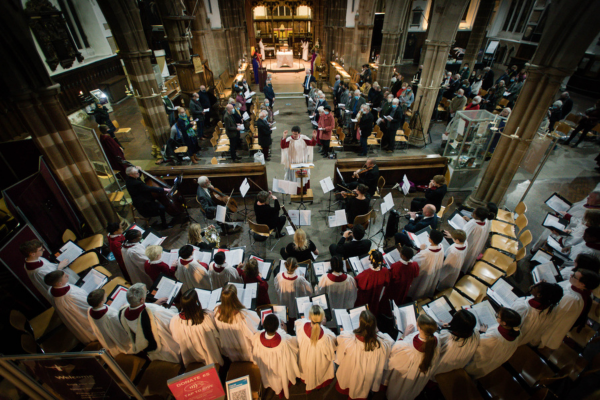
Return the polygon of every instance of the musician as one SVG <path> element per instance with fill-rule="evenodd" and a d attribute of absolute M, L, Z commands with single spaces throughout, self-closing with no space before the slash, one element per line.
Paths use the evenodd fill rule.
<path fill-rule="evenodd" d="M 352 225 L 356 216 L 364 215 L 368 213 L 370 209 L 370 201 L 371 197 L 368 192 L 368 187 L 363 184 L 358 184 L 358 186 L 352 191 L 355 195 L 351 195 L 351 193 L 345 192 L 341 193 L 345 200 L 345 208 L 348 224 Z"/>
<path fill-rule="evenodd" d="M 162 229 L 170 228 L 173 226 L 170 222 L 169 225 L 166 220 L 165 207 L 157 201 L 152 195 L 153 193 L 160 194 L 172 191 L 168 188 L 150 187 L 140 180 L 140 167 L 129 167 L 125 170 L 127 175 L 126 182 L 126 186 L 132 200 L 134 206 L 140 214 L 146 218 L 160 216 Z"/>
<path fill-rule="evenodd" d="M 257 224 L 264 224 L 269 226 L 269 229 L 276 229 L 276 239 L 285 236 L 285 232 L 281 232 L 286 222 L 286 217 L 283 215 L 279 216 L 280 206 L 277 197 L 272 194 L 272 192 L 261 191 L 257 196 L 257 199 L 254 205 L 254 209 Z M 274 206 L 269 206 L 269 201 L 272 197 L 274 201 Z"/>
<path fill-rule="evenodd" d="M 214 189 L 208 177 L 204 176 L 198 177 L 198 183 L 199 187 L 197 191 L 197 199 L 200 204 L 207 219 L 213 219 L 216 217 L 217 203 L 213 200 L 210 189 Z M 224 233 L 229 234 L 234 233 L 242 229 L 239 225 L 233 228 L 228 228 L 226 224 L 220 224 L 221 227 Z M 229 221 L 230 220 L 229 215 L 226 215 L 226 220 Z"/>
<path fill-rule="evenodd" d="M 365 230 L 363 226 L 359 224 L 353 226 L 352 230 L 346 230 L 337 244 L 332 244 L 329 248 L 331 256 L 340 256 L 346 259 L 356 256 L 360 256 L 368 253 L 371 246 L 371 242 L 368 238 L 364 238 L 365 234 Z"/>
<path fill-rule="evenodd" d="M 357 178 L 357 181 L 349 183 L 347 187 L 352 190 L 358 187 L 359 184 L 365 184 L 368 188 L 368 195 L 373 196 L 377 189 L 377 185 L 379 177 L 379 170 L 373 158 L 370 158 L 366 160 L 364 167 L 354 172 L 352 176 L 353 178 Z"/>
<path fill-rule="evenodd" d="M 425 190 L 425 198 L 414 198 L 411 202 L 411 211 L 420 211 L 425 204 L 431 204 L 435 206 L 436 210 L 440 210 L 442 205 L 442 201 L 447 191 L 447 187 L 445 177 L 442 175 L 436 175 L 430 182 L 428 186 Z"/>
<path fill-rule="evenodd" d="M 415 212 L 409 212 L 409 216 L 410 220 L 408 224 L 405 225 L 402 231 L 395 234 L 395 241 L 396 245 L 401 244 L 406 246 L 415 247 L 407 232 L 415 233 L 429 226 L 433 229 L 437 227 L 439 222 L 436 213 L 436 207 L 430 204 L 426 204 L 422 210 L 423 214 L 419 215 Z"/>

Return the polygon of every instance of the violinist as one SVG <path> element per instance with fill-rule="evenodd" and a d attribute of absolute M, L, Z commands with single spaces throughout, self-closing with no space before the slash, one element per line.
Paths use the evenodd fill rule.
<path fill-rule="evenodd" d="M 276 196 L 274 196 L 271 192 L 262 191 L 257 194 L 257 199 L 254 205 L 254 209 L 257 224 L 267 224 L 270 230 L 276 229 L 276 239 L 285 236 L 285 232 L 281 232 L 286 222 L 286 217 L 283 215 L 279 215 L 280 209 L 280 205 Z M 274 199 L 274 206 L 270 206 L 269 203 L 270 199 Z"/>
<path fill-rule="evenodd" d="M 167 229 L 173 226 L 170 222 L 169 225 L 166 220 L 165 207 L 161 204 L 153 197 L 152 193 L 162 194 L 164 192 L 169 192 L 172 190 L 168 188 L 162 188 L 149 186 L 140 180 L 140 167 L 135 167 L 131 166 L 126 169 L 126 186 L 132 200 L 133 205 L 142 216 L 148 218 L 156 216 L 160 216 L 162 229 Z"/>
<path fill-rule="evenodd" d="M 341 193 L 345 200 L 345 207 L 348 225 L 352 226 L 356 216 L 364 215 L 368 213 L 370 209 L 370 201 L 371 197 L 368 192 L 368 187 L 363 184 L 359 184 L 351 193 L 345 192 Z"/>
<path fill-rule="evenodd" d="M 348 183 L 347 187 L 352 190 L 356 188 L 360 184 L 365 184 L 368 188 L 368 195 L 373 196 L 377 189 L 377 184 L 379 177 L 379 170 L 376 164 L 374 159 L 370 158 L 366 160 L 364 167 L 354 172 L 352 176 L 353 178 L 357 178 L 357 181 Z"/>

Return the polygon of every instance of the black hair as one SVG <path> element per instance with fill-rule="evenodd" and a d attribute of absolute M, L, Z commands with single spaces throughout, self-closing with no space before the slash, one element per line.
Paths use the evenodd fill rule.
<path fill-rule="evenodd" d="M 62 270 L 55 270 L 45 275 L 44 279 L 44 283 L 49 286 L 52 286 L 59 282 L 63 277 L 66 273 Z"/>
<path fill-rule="evenodd" d="M 120 224 L 116 222 L 112 222 L 107 225 L 107 231 L 109 234 L 113 234 L 115 232 L 120 229 Z"/>
<path fill-rule="evenodd" d="M 215 253 L 213 260 L 217 265 L 221 265 L 225 262 L 226 258 L 224 252 L 220 252 L 222 251 Z"/>
<path fill-rule="evenodd" d="M 498 212 L 498 206 L 494 203 L 492 202 L 488 202 L 486 206 L 489 215 L 488 215 L 487 219 L 492 220 L 497 216 Z"/>
<path fill-rule="evenodd" d="M 473 216 L 476 216 L 478 220 L 483 221 L 488 218 L 489 212 L 487 208 L 481 207 L 479 207 L 475 209 L 473 213 Z"/>
<path fill-rule="evenodd" d="M 548 308 L 548 312 L 551 312 L 554 307 L 559 303 L 563 296 L 563 289 L 559 284 L 555 283 L 544 282 L 540 282 L 533 286 L 539 289 L 539 297 L 536 298 L 543 306 Z"/>
<path fill-rule="evenodd" d="M 432 230 L 429 236 L 432 242 L 436 245 L 440 244 L 444 238 L 444 236 L 442 232 L 437 230 Z"/>
<path fill-rule="evenodd" d="M 263 326 L 268 334 L 274 334 L 277 330 L 279 327 L 279 318 L 274 314 L 269 314 L 264 318 L 263 325 Z"/>
<path fill-rule="evenodd" d="M 292 132 L 295 132 L 300 133 L 301 131 L 300 127 L 298 126 L 293 126 L 291 129 Z"/>
<path fill-rule="evenodd" d="M 578 269 L 573 272 L 578 272 L 581 274 L 581 278 L 578 280 L 584 285 L 587 290 L 593 290 L 597 288 L 600 284 L 600 275 L 592 271 L 584 269 Z"/>
<path fill-rule="evenodd" d="M 192 245 L 187 244 L 189 245 L 184 245 L 184 246 L 180 248 L 178 254 L 180 258 L 185 259 L 189 258 L 193 253 L 194 250 L 192 246 Z"/>
<path fill-rule="evenodd" d="M 503 321 L 507 326 L 510 329 L 516 328 L 520 326 L 522 322 L 521 316 L 515 311 L 509 308 L 501 307 L 498 312 L 498 315 L 501 321 Z"/>
<path fill-rule="evenodd" d="M 402 247 L 400 250 L 400 254 L 409 259 L 410 260 L 414 256 L 414 252 L 413 249 L 407 246 L 402 246 Z"/>
<path fill-rule="evenodd" d="M 343 273 L 344 271 L 344 262 L 340 256 L 333 256 L 330 261 L 331 268 L 329 272 L 327 273 L 334 272 Z"/>
<path fill-rule="evenodd" d="M 454 315 L 447 329 L 457 338 L 461 339 L 465 339 L 461 346 L 465 344 L 467 339 L 472 337 L 477 322 L 476 318 L 470 311 L 466 310 L 458 310 Z"/>
<path fill-rule="evenodd" d="M 352 229 L 352 234 L 354 239 L 359 240 L 363 239 L 363 238 L 365 234 L 365 230 L 362 224 L 354 224 L 353 228 Z"/>
<path fill-rule="evenodd" d="M 591 254 L 584 253 L 580 253 L 576 258 L 577 265 L 577 269 L 584 269 L 592 271 L 598 273 L 600 272 L 600 260 L 595 255 Z"/>
<path fill-rule="evenodd" d="M 584 235 L 588 235 L 587 236 L 595 239 L 598 240 L 600 239 L 600 227 L 589 227 L 585 230 Z"/>
<path fill-rule="evenodd" d="M 142 235 L 142 232 L 136 229 L 129 229 L 125 234 L 125 238 L 128 242 L 133 240 L 136 239 Z"/>

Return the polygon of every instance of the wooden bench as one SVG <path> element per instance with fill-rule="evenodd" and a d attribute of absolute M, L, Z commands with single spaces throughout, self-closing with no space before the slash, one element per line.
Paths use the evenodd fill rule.
<path fill-rule="evenodd" d="M 228 70 L 225 70 L 219 77 L 225 88 L 231 88 L 234 78 L 232 75 L 231 76 Z"/>
<path fill-rule="evenodd" d="M 408 179 L 417 185 L 428 184 L 434 175 L 444 175 L 447 169 L 448 158 L 437 155 L 417 155 L 419 156 L 387 157 L 376 157 L 374 159 L 379 169 L 380 175 L 385 178 L 386 183 L 386 187 L 391 187 L 402 180 L 405 173 Z M 335 169 L 338 168 L 347 183 L 355 180 L 352 177 L 353 172 L 364 166 L 365 158 L 348 158 L 337 160 L 333 171 L 334 181 L 335 184 L 341 184 L 341 180 Z"/>
<path fill-rule="evenodd" d="M 165 81 L 164 85 L 166 89 L 166 94 L 172 101 L 178 96 L 181 91 L 178 78 L 176 75 Z"/>

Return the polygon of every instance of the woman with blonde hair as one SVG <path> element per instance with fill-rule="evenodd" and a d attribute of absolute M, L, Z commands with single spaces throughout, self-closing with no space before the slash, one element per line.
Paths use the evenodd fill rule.
<path fill-rule="evenodd" d="M 302 228 L 298 228 L 294 234 L 293 241 L 279 251 L 283 259 L 287 259 L 292 256 L 301 262 L 313 259 L 312 254 L 318 255 L 319 253 L 317 249 L 315 244 L 308 238 L 305 232 Z"/>
<path fill-rule="evenodd" d="M 304 318 L 296 320 L 295 324 L 295 328 L 299 349 L 299 366 L 301 379 L 306 383 L 306 393 L 328 386 L 333 380 L 335 376 L 334 367 L 333 363 L 335 358 L 336 344 L 336 335 L 325 326 L 326 319 L 324 311 L 319 305 L 313 305 L 310 309 L 308 321 Z"/>
<path fill-rule="evenodd" d="M 194 223 L 189 225 L 188 232 L 188 243 L 199 248 L 201 250 L 210 250 L 215 248 L 215 243 L 210 243 L 204 240 L 204 233 L 200 224 Z M 210 224 L 209 228 L 214 228 L 214 226 Z"/>
<path fill-rule="evenodd" d="M 416 333 L 413 325 L 408 326 L 402 339 L 394 344 L 389 361 L 388 372 L 386 383 L 388 387 L 386 395 L 389 400 L 394 399 L 412 400 L 418 396 L 430 379 L 434 376 L 439 362 L 439 344 L 436 332 L 438 327 L 434 319 L 423 313 L 417 319 Z"/>
<path fill-rule="evenodd" d="M 296 301 L 295 302 L 296 297 L 302 297 L 312 295 L 313 291 L 310 284 L 303 275 L 297 273 L 298 265 L 296 258 L 290 257 L 284 263 L 286 271 L 282 271 L 276 276 L 274 281 L 276 290 L 278 297 L 278 304 L 287 306 L 291 324 L 298 316 L 298 311 Z"/>
<path fill-rule="evenodd" d="M 223 289 L 221 295 L 221 304 L 215 308 L 215 319 L 216 325 L 221 337 L 221 345 L 222 353 L 233 362 L 240 361 L 253 361 L 252 352 L 252 339 L 255 333 L 258 332 L 258 326 L 260 321 L 256 313 L 245 308 L 238 298 L 236 286 L 228 283 Z"/>

